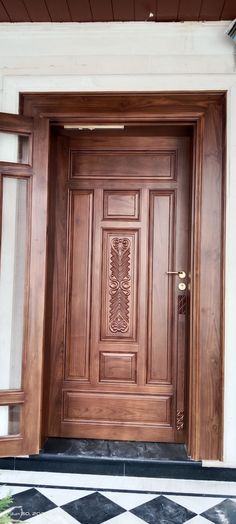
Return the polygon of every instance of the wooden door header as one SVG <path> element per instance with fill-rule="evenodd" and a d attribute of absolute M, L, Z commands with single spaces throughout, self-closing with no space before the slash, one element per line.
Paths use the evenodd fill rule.
<path fill-rule="evenodd" d="M 200 93 L 178 92 L 140 93 L 136 92 L 108 93 L 45 93 L 41 94 L 27 93 L 20 94 L 20 105 L 21 111 L 24 115 L 46 117 L 55 123 L 72 122 L 79 118 L 84 122 L 89 121 L 98 122 L 133 121 L 147 122 L 172 121 L 181 123 L 181 118 L 185 121 L 195 121 L 206 112 L 210 104 L 217 104 L 222 103 L 225 98 L 225 91 L 209 91 Z"/>

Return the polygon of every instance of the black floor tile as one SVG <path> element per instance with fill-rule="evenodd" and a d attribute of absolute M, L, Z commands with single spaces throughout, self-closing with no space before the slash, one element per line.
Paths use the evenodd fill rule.
<path fill-rule="evenodd" d="M 99 461 L 92 459 L 86 460 L 85 458 L 77 459 L 74 457 L 51 457 L 40 455 L 38 456 L 33 456 L 28 459 L 26 458 L 16 458 L 15 463 L 15 468 L 16 470 L 56 472 L 65 473 L 90 474 L 99 475 L 107 475 L 124 476 L 124 463 L 117 461 L 102 461 L 102 459 Z M 0 465 L 1 467 L 1 460 Z"/>
<path fill-rule="evenodd" d="M 164 463 L 136 462 L 136 463 L 127 461 L 125 465 L 125 475 L 132 477 L 134 476 L 139 477 L 170 478 L 187 478 L 196 479 L 198 474 L 204 476 L 203 469 L 199 463 L 189 463 L 189 465 L 186 463 L 182 464 L 177 462 L 173 463 L 164 462 Z"/>
<path fill-rule="evenodd" d="M 0 469 L 5 469 L 14 470 L 15 468 L 15 458 L 11 457 L 7 458 L 1 458 L 0 461 Z"/>
<path fill-rule="evenodd" d="M 12 503 L 13 509 L 11 513 L 11 518 L 15 521 L 24 521 L 37 515 L 48 511 L 58 506 L 41 494 L 37 489 L 33 488 L 12 496 Z"/>
<path fill-rule="evenodd" d="M 213 523 L 216 524 L 236 524 L 236 501 L 231 501 L 233 500 L 226 499 L 224 501 L 203 513 L 202 512 L 202 516 L 209 520 Z"/>
<path fill-rule="evenodd" d="M 108 520 L 125 512 L 125 510 L 118 505 L 113 502 L 99 493 L 96 492 L 92 494 L 79 499 L 62 506 L 60 507 L 68 513 L 82 524 L 100 524 Z"/>
<path fill-rule="evenodd" d="M 132 513 L 149 524 L 182 524 L 193 518 L 196 514 L 174 502 L 161 495 L 147 503 L 144 504 L 130 511 Z"/>

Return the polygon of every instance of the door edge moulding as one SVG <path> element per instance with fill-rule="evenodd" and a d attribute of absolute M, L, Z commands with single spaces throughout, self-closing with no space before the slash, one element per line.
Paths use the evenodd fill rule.
<path fill-rule="evenodd" d="M 177 92 L 59 93 L 23 93 L 19 96 L 22 118 L 29 117 L 34 121 L 31 231 L 29 293 L 29 316 L 26 345 L 32 366 L 30 371 L 25 368 L 25 379 L 24 428 L 32 426 L 32 419 L 36 422 L 31 430 L 22 431 L 23 440 L 17 454 L 30 454 L 39 452 L 43 422 L 41 415 L 43 384 L 43 363 L 46 278 L 47 252 L 47 210 L 48 182 L 49 124 L 72 124 L 79 121 L 80 124 L 127 123 L 148 124 L 152 123 L 159 124 L 171 123 L 180 125 L 189 124 L 193 126 L 194 134 L 191 253 L 192 296 L 191 300 L 188 398 L 187 449 L 190 456 L 195 460 L 221 460 L 223 451 L 223 379 L 224 317 L 224 255 L 225 233 L 225 137 L 226 91 L 181 92 Z M 0 439 L 0 454 L 3 455 L 3 450 Z"/>

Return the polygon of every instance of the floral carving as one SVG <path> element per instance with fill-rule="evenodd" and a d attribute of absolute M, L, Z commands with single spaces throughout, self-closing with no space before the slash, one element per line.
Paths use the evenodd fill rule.
<path fill-rule="evenodd" d="M 116 237 L 112 239 L 111 246 L 110 264 L 109 283 L 109 292 L 110 296 L 109 311 L 109 330 L 113 333 L 126 333 L 129 328 L 129 297 L 131 289 L 130 264 L 130 240 L 127 238 L 120 238 Z"/>

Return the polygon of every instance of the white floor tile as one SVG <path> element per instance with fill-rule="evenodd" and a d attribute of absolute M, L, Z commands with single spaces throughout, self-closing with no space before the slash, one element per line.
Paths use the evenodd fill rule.
<path fill-rule="evenodd" d="M 209 520 L 204 518 L 205 517 L 199 516 L 198 516 L 194 517 L 195 518 L 189 520 L 187 524 L 212 524 Z"/>
<path fill-rule="evenodd" d="M 209 495 L 213 494 L 217 495 L 236 496 L 236 482 L 201 481 L 178 479 L 164 479 L 132 477 L 121 477 L 89 475 L 75 474 L 66 474 L 46 472 L 36 472 L 4 470 L 0 470 L 0 482 L 7 483 L 7 482 L 14 483 L 55 486 L 82 487 L 88 489 L 105 489 L 109 491 L 111 489 L 126 489 L 136 491 L 156 491 L 167 492 L 204 494 Z"/>
<path fill-rule="evenodd" d="M 106 521 L 106 524 L 144 524 L 144 521 L 140 519 L 136 516 L 130 513 L 125 513 Z"/>
<path fill-rule="evenodd" d="M 70 502 L 94 493 L 94 491 L 78 490 L 63 489 L 43 488 L 37 488 L 39 492 L 48 498 L 54 503 L 58 506 L 61 506 Z"/>
<path fill-rule="evenodd" d="M 4 486 L 0 486 L 0 498 L 2 498 L 9 495 L 11 496 L 21 492 L 25 491 L 29 489 L 28 487 L 20 486 L 8 486 L 2 485 Z"/>
<path fill-rule="evenodd" d="M 49 520 L 43 515 L 39 515 L 37 516 L 32 518 L 25 521 L 26 523 L 35 524 L 49 524 Z"/>
<path fill-rule="evenodd" d="M 225 500 L 224 498 L 198 497 L 180 496 L 166 495 L 169 499 L 179 504 L 196 513 L 203 513 L 203 512 Z"/>
<path fill-rule="evenodd" d="M 108 492 L 104 491 L 106 492 L 101 492 L 102 494 L 110 499 L 114 502 L 122 507 L 127 510 L 130 510 L 138 506 L 155 498 L 156 498 L 157 495 L 153 494 L 152 495 L 139 493 L 132 493 L 112 492 Z"/>
<path fill-rule="evenodd" d="M 46 513 L 32 518 L 26 521 L 29 524 L 80 524 L 80 523 L 60 508 L 56 508 Z"/>

